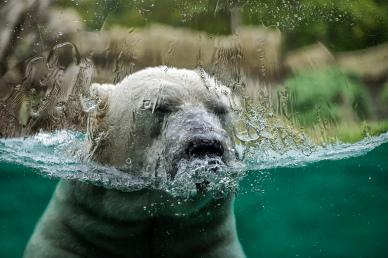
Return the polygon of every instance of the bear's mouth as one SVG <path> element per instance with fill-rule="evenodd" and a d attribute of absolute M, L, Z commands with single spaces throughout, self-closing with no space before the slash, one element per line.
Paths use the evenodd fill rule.
<path fill-rule="evenodd" d="M 191 141 L 188 145 L 186 149 L 186 154 L 188 158 L 188 159 L 192 159 L 196 158 L 199 159 L 203 159 L 207 157 L 222 157 L 224 153 L 224 149 L 222 143 L 218 140 L 214 139 L 198 138 L 200 139 L 195 139 Z"/>
<path fill-rule="evenodd" d="M 207 177 L 212 177 L 212 175 L 217 175 L 221 168 L 227 166 L 227 162 L 225 154 L 225 143 L 221 141 L 218 137 L 206 137 L 203 135 L 190 137 L 184 146 L 180 155 L 175 156 L 173 166 L 169 173 L 169 178 L 172 180 L 176 180 L 176 175 L 181 175 L 178 180 L 182 178 L 192 178 L 195 182 L 197 188 L 197 192 L 203 192 L 206 190 L 208 183 Z M 189 174 L 192 176 L 187 176 Z"/>
<path fill-rule="evenodd" d="M 186 150 L 186 156 L 189 162 L 193 162 L 193 164 L 199 164 L 198 162 L 203 165 L 207 167 L 206 171 L 211 172 L 210 174 L 216 174 L 223 163 L 224 148 L 222 144 L 219 140 L 215 139 L 211 139 L 202 137 L 198 137 L 191 140 L 188 144 Z M 209 185 L 209 181 L 204 178 L 203 177 L 203 181 L 194 183 L 198 194 L 205 194 Z M 197 167 L 202 167 L 199 165 L 197 165 Z"/>

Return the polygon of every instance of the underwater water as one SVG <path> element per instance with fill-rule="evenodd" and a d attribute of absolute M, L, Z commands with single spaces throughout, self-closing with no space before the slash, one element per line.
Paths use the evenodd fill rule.
<path fill-rule="evenodd" d="M 251 156 L 245 161 L 247 173 L 240 183 L 235 209 L 239 238 L 248 257 L 386 257 L 388 252 L 388 166 L 388 134 L 367 138 L 355 144 L 339 144 L 318 148 L 307 156 L 292 152 L 264 159 L 257 149 L 256 157 Z M 84 135 L 66 130 L 53 133 L 41 133 L 30 138 L 0 139 L 0 257 L 21 257 L 25 245 L 36 223 L 43 211 L 56 185 L 57 179 L 48 179 L 47 176 L 82 180 L 94 183 L 100 180 L 105 180 L 103 184 L 122 184 L 125 180 L 119 180 L 116 173 L 107 168 L 95 167 L 102 177 L 87 176 L 87 171 L 91 166 L 68 158 L 82 145 Z M 141 182 L 135 182 L 134 187 L 140 186 Z"/>
<path fill-rule="evenodd" d="M 368 138 L 355 144 L 341 144 L 323 147 L 307 156 L 289 155 L 283 154 L 284 158 L 265 159 L 247 162 L 249 171 L 240 183 L 235 209 L 239 238 L 248 257 L 385 257 L 388 253 L 388 218 L 387 214 L 388 196 L 388 134 L 383 134 L 377 137 Z M 86 173 L 85 167 L 78 163 L 69 159 L 64 153 L 75 153 L 69 146 L 77 147 L 77 143 L 82 144 L 83 135 L 75 132 L 62 131 L 48 134 L 44 132 L 30 138 L 0 139 L 0 257 L 21 257 L 25 245 L 36 223 L 43 211 L 55 187 L 57 180 L 46 176 L 59 176 L 55 173 L 65 173 L 67 178 L 72 178 L 70 171 L 74 173 Z"/>
<path fill-rule="evenodd" d="M 388 187 L 388 143 L 386 142 L 372 150 L 359 156 L 350 156 L 335 160 L 322 160 L 299 167 L 289 167 L 275 168 L 266 170 L 268 177 L 262 184 L 262 193 L 249 191 L 251 184 L 255 184 L 255 171 L 249 174 L 240 184 L 241 191 L 248 189 L 247 193 L 238 195 L 235 210 L 240 240 L 248 257 L 384 257 L 388 255 Z"/>

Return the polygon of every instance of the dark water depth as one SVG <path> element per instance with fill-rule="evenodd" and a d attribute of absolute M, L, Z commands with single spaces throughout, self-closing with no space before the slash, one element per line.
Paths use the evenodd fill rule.
<path fill-rule="evenodd" d="M 267 169 L 263 172 L 252 171 L 241 183 L 241 190 L 237 197 L 235 208 L 239 236 L 247 256 L 251 258 L 264 257 L 388 257 L 388 142 L 363 155 L 339 160 L 324 160 L 301 167 Z M 0 166 L 0 258 L 21 257 L 25 245 L 36 223 L 44 209 L 56 184 L 56 180 L 44 178 L 32 172 L 30 168 L 13 163 L 2 162 Z"/>

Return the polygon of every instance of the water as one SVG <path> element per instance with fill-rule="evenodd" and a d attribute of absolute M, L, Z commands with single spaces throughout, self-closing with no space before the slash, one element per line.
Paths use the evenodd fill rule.
<path fill-rule="evenodd" d="M 315 146 L 309 153 L 293 150 L 278 152 L 268 149 L 250 149 L 245 161 L 244 172 L 249 171 L 240 183 L 235 209 L 239 236 L 248 257 L 384 257 L 388 250 L 385 244 L 388 239 L 388 218 L 387 214 L 388 196 L 388 133 L 375 137 L 371 137 L 354 144 L 335 144 L 322 147 Z M 81 160 L 85 135 L 71 131 L 58 131 L 51 133 L 41 133 L 31 137 L 0 140 L 0 218 L 0 257 L 20 257 L 33 228 L 49 199 L 57 180 L 48 178 L 64 178 L 81 180 L 114 188 L 132 190 L 146 186 L 150 188 L 149 182 L 136 178 L 132 178 L 112 168 L 102 166 Z M 225 187 L 237 180 L 226 181 Z M 231 179 L 241 179 L 229 174 Z"/>
<path fill-rule="evenodd" d="M 387 257 L 388 225 L 387 207 L 388 203 L 388 143 L 384 142 L 370 151 L 357 156 L 348 156 L 341 159 L 323 160 L 300 167 L 288 167 L 276 168 L 265 170 L 270 175 L 261 185 L 263 193 L 254 193 L 249 190 L 256 181 L 255 171 L 251 173 L 240 184 L 241 190 L 247 189 L 247 193 L 238 195 L 235 209 L 240 240 L 249 257 L 371 257 Z"/>

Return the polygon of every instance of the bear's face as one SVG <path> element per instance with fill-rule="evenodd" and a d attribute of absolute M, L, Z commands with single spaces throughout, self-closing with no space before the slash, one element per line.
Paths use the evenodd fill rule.
<path fill-rule="evenodd" d="M 228 99 L 230 92 L 228 88 L 217 83 L 206 74 L 188 70 L 159 67 L 143 70 L 127 77 L 117 85 L 93 85 L 92 89 L 100 100 L 100 104 L 94 116 L 90 116 L 89 134 L 91 143 L 90 148 L 92 159 L 102 164 L 111 165 L 138 176 L 175 180 L 181 164 L 197 160 L 206 160 L 211 163 L 221 163 L 226 166 L 235 160 L 235 154 L 233 142 L 231 138 L 232 132 L 230 108 Z"/>

